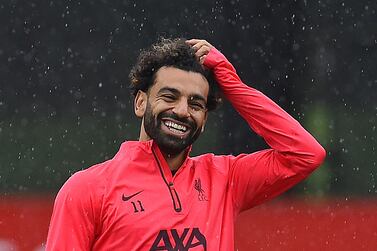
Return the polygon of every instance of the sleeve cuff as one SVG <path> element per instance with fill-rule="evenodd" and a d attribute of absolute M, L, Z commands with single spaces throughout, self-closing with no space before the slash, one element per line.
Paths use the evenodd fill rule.
<path fill-rule="evenodd" d="M 209 52 L 206 57 L 204 62 L 204 66 L 210 69 L 211 69 L 215 68 L 218 64 L 225 61 L 226 62 L 228 61 L 226 57 L 219 51 L 215 48 L 213 46 Z"/>

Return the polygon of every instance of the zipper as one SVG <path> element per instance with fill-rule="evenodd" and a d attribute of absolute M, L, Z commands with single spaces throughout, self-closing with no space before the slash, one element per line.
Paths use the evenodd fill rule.
<path fill-rule="evenodd" d="M 177 191 L 175 190 L 173 182 L 168 182 L 163 172 L 163 170 L 160 162 L 154 150 L 152 148 L 152 152 L 157 163 L 160 171 L 160 173 L 164 181 L 168 188 L 173 204 L 174 209 L 176 212 L 180 212 L 182 211 L 182 207 Z"/>
<path fill-rule="evenodd" d="M 172 197 L 173 202 L 175 211 L 177 212 L 181 212 L 182 210 L 182 208 L 180 200 L 178 194 L 175 189 L 174 186 L 173 182 L 170 182 L 168 186 L 169 186 L 169 190 Z"/>

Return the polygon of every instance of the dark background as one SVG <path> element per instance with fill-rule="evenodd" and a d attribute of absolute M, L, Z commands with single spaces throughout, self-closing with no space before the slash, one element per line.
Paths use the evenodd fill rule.
<path fill-rule="evenodd" d="M 316 137 L 326 149 L 328 154 L 325 164 L 307 180 L 292 190 L 289 194 L 309 194 L 319 196 L 376 196 L 376 187 L 377 49 L 376 2 L 363 0 L 284 1 L 198 1 L 194 0 L 162 1 L 70 1 L 56 0 L 52 1 L 0 1 L 0 193 L 5 194 L 36 192 L 55 193 L 72 173 L 112 157 L 124 140 L 137 140 L 140 123 L 133 114 L 132 100 L 128 88 L 128 74 L 141 49 L 156 41 L 159 36 L 207 39 L 225 54 L 234 65 L 244 82 L 262 91 L 285 109 Z M 225 103 L 221 108 L 211 114 L 207 130 L 194 147 L 194 154 L 213 152 L 220 154 L 234 154 L 257 151 L 266 147 L 263 141 L 251 131 L 229 104 Z"/>

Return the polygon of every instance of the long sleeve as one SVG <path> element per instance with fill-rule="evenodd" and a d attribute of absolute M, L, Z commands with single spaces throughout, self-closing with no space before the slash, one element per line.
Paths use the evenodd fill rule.
<path fill-rule="evenodd" d="M 82 172 L 79 172 L 72 176 L 64 185 L 59 192 L 55 201 L 53 213 L 50 224 L 46 247 L 46 251 L 58 251 L 69 250 L 82 251 L 91 250 L 91 246 L 95 235 L 95 225 L 98 208 L 98 204 L 96 196 L 93 195 L 94 192 L 89 188 L 93 181 L 88 180 Z"/>
<path fill-rule="evenodd" d="M 213 48 L 206 57 L 204 65 L 213 71 L 215 78 L 226 97 L 240 114 L 247 122 L 254 132 L 263 137 L 266 142 L 271 148 L 251 154 L 242 154 L 236 157 L 231 161 L 229 182 L 236 210 L 241 211 L 259 204 L 283 192 L 305 178 L 323 162 L 326 154 L 322 146 L 293 118 L 275 103 L 259 91 L 244 84 L 240 79 L 231 63 L 217 50 Z"/>

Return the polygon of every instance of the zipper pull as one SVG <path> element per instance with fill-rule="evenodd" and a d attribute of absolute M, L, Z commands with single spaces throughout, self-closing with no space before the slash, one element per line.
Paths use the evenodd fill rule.
<path fill-rule="evenodd" d="M 180 201 L 177 193 L 174 187 L 174 186 L 173 182 L 170 182 L 169 185 L 169 189 L 170 189 L 173 200 L 174 208 L 176 212 L 181 212 L 182 210 L 181 202 Z"/>

